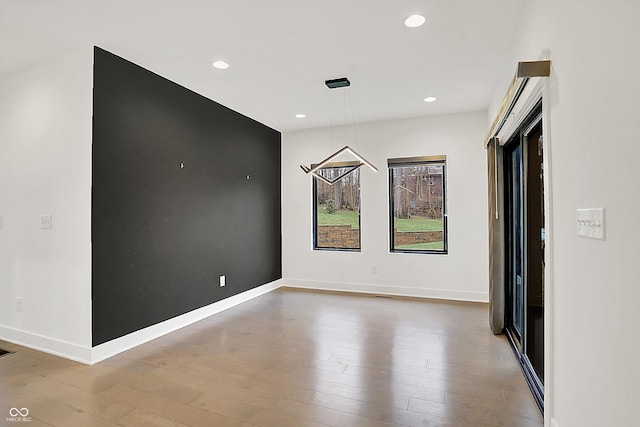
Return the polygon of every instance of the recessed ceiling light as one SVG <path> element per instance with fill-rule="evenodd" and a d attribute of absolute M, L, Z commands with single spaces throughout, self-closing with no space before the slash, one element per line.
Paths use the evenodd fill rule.
<path fill-rule="evenodd" d="M 437 100 L 437 98 L 432 96 L 431 96 L 424 98 L 424 102 L 429 103 L 433 102 Z"/>
<path fill-rule="evenodd" d="M 425 22 L 425 17 L 421 15 L 412 15 L 407 18 L 406 18 L 404 22 L 406 27 L 413 28 L 418 27 L 424 24 Z"/>
<path fill-rule="evenodd" d="M 301 119 L 306 117 L 306 115 L 302 113 L 297 113 L 299 114 L 295 114 L 295 117 Z"/>
<path fill-rule="evenodd" d="M 226 62 L 221 60 L 217 60 L 213 62 L 213 66 L 218 69 L 224 70 L 229 68 L 229 64 Z"/>

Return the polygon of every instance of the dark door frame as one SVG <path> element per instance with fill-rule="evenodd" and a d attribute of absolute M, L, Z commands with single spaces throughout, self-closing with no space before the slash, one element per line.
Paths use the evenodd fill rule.
<path fill-rule="evenodd" d="M 505 326 L 504 331 L 509 341 L 526 380 L 540 409 L 544 414 L 544 377 L 540 378 L 530 359 L 528 349 L 528 336 L 531 332 L 528 308 L 529 245 L 530 236 L 532 232 L 528 226 L 528 201 L 532 195 L 528 194 L 528 185 L 527 181 L 529 176 L 528 164 L 529 160 L 528 152 L 529 144 L 536 144 L 537 149 L 541 150 L 541 144 L 538 148 L 538 141 L 528 141 L 530 133 L 539 129 L 542 136 L 542 100 L 540 100 L 526 118 L 504 147 L 504 198 L 505 280 Z M 521 326 L 521 335 L 514 326 L 513 299 L 514 254 L 512 249 L 514 244 L 513 195 L 513 172 L 512 153 L 520 147 L 520 177 L 519 187 L 520 209 L 520 255 L 521 263 L 520 270 L 522 277 Z M 542 350 L 542 365 L 544 365 L 544 350 Z M 542 221 L 544 226 L 544 214 Z M 542 305 L 544 311 L 544 301 Z"/>

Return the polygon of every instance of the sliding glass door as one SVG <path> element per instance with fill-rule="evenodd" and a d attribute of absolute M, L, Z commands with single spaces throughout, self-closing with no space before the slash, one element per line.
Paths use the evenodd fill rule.
<path fill-rule="evenodd" d="M 544 384 L 544 249 L 545 232 L 542 141 L 543 135 L 541 112 L 541 105 L 537 106 L 519 130 L 505 146 L 504 158 L 505 184 L 505 241 L 506 255 L 505 276 L 506 305 L 505 318 L 506 331 L 527 380 L 539 405 L 543 408 Z"/>

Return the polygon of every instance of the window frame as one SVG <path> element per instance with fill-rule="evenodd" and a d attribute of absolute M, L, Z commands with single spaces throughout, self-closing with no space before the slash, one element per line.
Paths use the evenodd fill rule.
<path fill-rule="evenodd" d="M 345 177 L 354 172 L 358 172 L 358 244 L 358 248 L 347 248 L 323 246 L 318 246 L 318 205 L 317 201 L 318 193 L 318 182 L 323 182 L 318 178 L 313 176 L 311 181 L 312 185 L 312 224 L 313 244 L 312 249 L 315 251 L 329 251 L 352 252 L 361 252 L 361 202 L 361 182 L 360 167 L 362 163 L 355 161 L 345 161 L 341 162 L 332 162 L 323 166 L 320 170 L 331 168 L 339 168 L 354 167 L 354 169 L 333 184 L 336 185 Z M 317 165 L 311 164 L 312 169 Z"/>
<path fill-rule="evenodd" d="M 388 167 L 389 225 L 389 249 L 390 253 L 429 254 L 444 255 L 448 255 L 448 223 L 447 200 L 447 190 L 446 186 L 447 180 L 447 160 L 446 155 L 434 155 L 430 156 L 424 156 L 410 157 L 387 159 Z M 431 165 L 442 165 L 442 221 L 443 243 L 443 249 L 403 249 L 395 248 L 394 211 L 394 188 L 393 169 L 403 167 L 428 166 Z"/>

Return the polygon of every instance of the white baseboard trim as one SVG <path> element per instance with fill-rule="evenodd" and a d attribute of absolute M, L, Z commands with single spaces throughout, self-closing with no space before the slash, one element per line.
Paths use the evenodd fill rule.
<path fill-rule="evenodd" d="M 284 286 L 296 288 L 373 294 L 480 302 L 488 302 L 488 293 L 479 292 L 418 288 L 357 283 L 317 281 L 301 279 L 280 279 L 195 310 L 104 343 L 92 348 L 1 325 L 0 326 L 0 339 L 19 345 L 87 364 L 93 364 L 184 327 Z M 552 426 L 557 427 L 555 421 L 551 420 Z"/>
<path fill-rule="evenodd" d="M 25 347 L 65 358 L 87 364 L 91 364 L 91 347 L 84 346 L 29 332 L 9 327 L 0 324 L 0 339 Z"/>
<path fill-rule="evenodd" d="M 137 331 L 94 347 L 83 346 L 2 325 L 0 325 L 0 339 L 22 346 L 86 364 L 94 364 L 139 345 L 189 325 L 210 316 L 272 291 L 282 286 L 282 278 L 195 310 Z"/>
<path fill-rule="evenodd" d="M 99 345 L 92 348 L 91 353 L 91 364 L 97 363 L 122 352 L 194 323 L 210 316 L 228 309 L 276 289 L 283 285 L 282 279 L 277 280 L 211 304 L 159 323 L 134 332 Z"/>
<path fill-rule="evenodd" d="M 411 297 L 442 299 L 459 301 L 478 302 L 483 302 L 485 303 L 489 301 L 488 292 L 480 292 L 423 288 L 417 288 L 387 285 L 382 285 L 358 283 L 318 281 L 304 279 L 286 278 L 283 286 L 295 288 L 361 293 L 385 295 Z"/>

